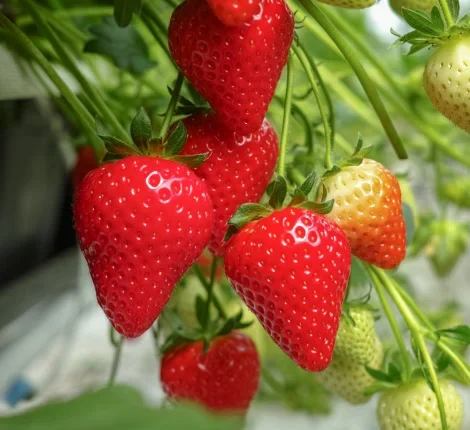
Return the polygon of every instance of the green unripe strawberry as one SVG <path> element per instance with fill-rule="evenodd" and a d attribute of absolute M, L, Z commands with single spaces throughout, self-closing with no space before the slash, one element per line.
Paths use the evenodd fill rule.
<path fill-rule="evenodd" d="M 376 0 L 319 0 L 319 2 L 331 5 L 337 7 L 352 9 L 362 9 L 370 7 L 376 4 Z"/>
<path fill-rule="evenodd" d="M 438 2 L 435 0 L 390 0 L 390 6 L 398 15 L 402 16 L 402 9 L 404 8 L 418 11 L 422 11 L 427 13 L 431 12 L 431 11 L 434 6 L 438 6 Z"/>
<path fill-rule="evenodd" d="M 380 430 L 437 430 L 442 428 L 439 411 L 435 395 L 424 379 L 419 381 L 392 389 L 382 394 L 379 401 L 377 409 L 377 417 Z M 446 413 L 448 426 L 448 430 L 461 430 L 462 426 L 464 410 L 462 398 L 454 387 L 447 380 L 440 380 L 440 386 Z"/>
<path fill-rule="evenodd" d="M 350 360 L 360 364 L 366 364 L 370 362 L 376 354 L 376 339 L 375 322 L 374 317 L 370 310 L 363 307 L 351 307 L 349 310 L 349 317 L 344 316 L 341 318 L 340 327 L 337 335 L 335 347 L 335 354 L 346 360 Z"/>
<path fill-rule="evenodd" d="M 470 37 L 466 36 L 445 43 L 437 48 L 428 61 L 424 73 L 424 87 L 433 105 L 447 118 L 455 124 L 470 133 L 470 93 L 468 89 L 468 85 L 470 80 Z"/>
<path fill-rule="evenodd" d="M 463 208 L 468 209 L 470 208 L 470 177 L 466 176 L 467 177 L 462 176 L 454 178 L 451 183 L 449 182 L 441 185 L 439 189 L 441 197 L 446 200 L 453 203 L 459 207 Z"/>
<path fill-rule="evenodd" d="M 325 388 L 352 404 L 359 404 L 366 403 L 371 397 L 364 395 L 364 390 L 377 381 L 366 371 L 365 365 L 361 363 L 357 363 L 347 358 L 344 358 L 335 353 L 334 357 L 329 367 L 324 371 L 317 374 L 316 378 Z M 383 346 L 380 340 L 376 336 L 375 341 L 374 355 L 371 361 L 367 364 L 370 368 L 379 369 L 382 365 L 384 355 Z"/>

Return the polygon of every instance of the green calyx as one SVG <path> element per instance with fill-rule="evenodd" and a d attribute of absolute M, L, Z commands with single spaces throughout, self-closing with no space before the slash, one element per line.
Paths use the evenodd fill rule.
<path fill-rule="evenodd" d="M 432 9 L 429 15 L 422 11 L 411 10 L 404 8 L 402 14 L 404 19 L 414 30 L 404 35 L 401 35 L 391 29 L 392 34 L 398 37 L 392 46 L 394 48 L 403 45 L 407 43 L 411 45 L 408 55 L 411 55 L 427 47 L 439 46 L 451 41 L 470 35 L 470 14 L 465 15 L 459 21 L 460 6 L 458 0 L 449 0 L 449 12 L 453 21 L 455 24 L 449 25 L 441 9 L 435 6 Z"/>
<path fill-rule="evenodd" d="M 130 129 L 132 139 L 131 143 L 125 142 L 113 136 L 111 136 L 98 118 L 96 118 L 96 128 L 98 137 L 102 139 L 107 152 L 102 161 L 103 163 L 115 161 L 132 155 L 149 156 L 163 158 L 175 161 L 190 167 L 196 167 L 206 161 L 209 155 L 208 153 L 185 156 L 178 155 L 185 145 L 187 138 L 187 131 L 182 121 L 178 121 L 171 127 L 166 135 L 162 138 L 152 138 L 152 128 L 151 121 L 144 108 L 141 108 L 132 121 Z"/>

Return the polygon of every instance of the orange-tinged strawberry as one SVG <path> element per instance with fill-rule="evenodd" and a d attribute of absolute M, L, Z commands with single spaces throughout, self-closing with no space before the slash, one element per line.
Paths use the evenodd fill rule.
<path fill-rule="evenodd" d="M 326 216 L 336 222 L 346 233 L 353 254 L 364 261 L 384 269 L 394 269 L 402 262 L 406 254 L 406 229 L 402 209 L 402 203 L 400 187 L 398 181 L 392 173 L 379 163 L 365 158 L 361 165 L 345 167 L 338 173 L 324 179 L 328 194 L 327 199 L 334 199 L 335 203 L 332 211 Z"/>

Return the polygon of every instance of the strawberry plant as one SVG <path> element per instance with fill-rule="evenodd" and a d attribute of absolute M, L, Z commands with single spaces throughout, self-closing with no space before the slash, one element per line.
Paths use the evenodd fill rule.
<path fill-rule="evenodd" d="M 469 393 L 470 365 L 466 356 L 470 333 L 465 316 L 465 283 L 458 284 L 458 274 L 465 271 L 470 232 L 468 218 L 470 153 L 467 142 L 470 129 L 470 19 L 457 0 L 418 1 L 392 0 L 386 6 L 373 0 L 137 0 L 97 2 L 17 0 L 0 9 L 0 42 L 45 92 L 68 123 L 78 157 L 74 173 L 74 227 L 95 288 L 97 302 L 110 322 L 110 341 L 115 347 L 108 388 L 65 403 L 51 404 L 17 417 L 0 418 L 10 430 L 31 419 L 46 428 L 67 427 L 68 411 L 89 407 L 90 402 L 102 402 L 112 420 L 129 428 L 148 428 L 160 421 L 170 428 L 243 428 L 248 411 L 264 401 L 309 414 L 315 428 L 315 414 L 335 414 L 335 396 L 355 405 L 377 399 L 376 421 L 379 429 L 464 430 L 464 403 L 459 392 Z M 172 408 L 148 409 L 133 391 L 115 385 L 122 352 L 147 331 L 151 331 L 160 385 Z M 366 19 L 381 7 L 411 31 L 388 35 L 392 50 Z M 105 429 L 101 414 L 83 420 L 87 428 Z M 450 297 L 462 306 L 461 312 L 444 301 Z M 364 427 L 372 418 L 361 415 Z"/>

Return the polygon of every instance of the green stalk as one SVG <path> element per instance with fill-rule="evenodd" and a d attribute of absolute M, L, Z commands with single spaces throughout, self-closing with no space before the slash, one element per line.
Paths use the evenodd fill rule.
<path fill-rule="evenodd" d="M 0 22 L 11 34 L 14 38 L 15 42 L 30 55 L 35 62 L 39 65 L 62 95 L 76 116 L 77 120 L 87 132 L 89 134 L 95 134 L 94 119 L 80 101 L 77 96 L 73 93 L 39 50 L 27 36 L 0 11 Z M 96 139 L 90 142 L 93 146 L 97 158 L 102 150 L 102 145 L 97 146 Z"/>
<path fill-rule="evenodd" d="M 113 386 L 115 382 L 119 365 L 121 356 L 124 337 L 120 336 L 116 343 L 112 366 L 107 386 L 109 388 Z"/>
<path fill-rule="evenodd" d="M 178 75 L 170 102 L 165 115 L 159 134 L 158 138 L 163 138 L 167 135 L 175 109 L 177 105 L 178 99 L 181 92 L 182 87 L 184 80 L 184 75 L 180 72 Z"/>
<path fill-rule="evenodd" d="M 326 16 L 318 6 L 310 0 L 299 0 L 305 8 L 326 32 L 335 43 L 351 66 L 357 76 L 378 116 L 387 135 L 397 155 L 401 159 L 407 159 L 407 153 L 399 136 L 381 99 L 375 86 L 371 80 L 355 52 L 342 35 Z"/>
<path fill-rule="evenodd" d="M 64 47 L 62 42 L 51 28 L 45 18 L 39 11 L 34 3 L 30 0 L 23 0 L 32 16 L 35 23 L 51 44 L 64 65 L 68 68 L 83 88 L 84 92 L 91 102 L 96 115 L 102 116 L 109 124 L 113 129 L 117 136 L 126 141 L 130 140 L 129 134 L 120 123 L 116 117 L 104 101 L 104 95 L 98 87 L 93 87 L 81 72 L 74 60 Z"/>
<path fill-rule="evenodd" d="M 454 21 L 448 4 L 447 0 L 439 0 L 439 3 L 445 19 L 447 27 L 448 28 L 452 27 L 454 25 Z"/>
<path fill-rule="evenodd" d="M 214 296 L 213 292 L 214 288 L 216 271 L 218 262 L 216 257 L 213 258 L 211 269 L 210 281 L 207 287 L 207 296 L 205 312 L 205 318 L 203 326 L 204 333 L 205 331 L 206 333 L 210 322 L 210 307 L 214 300 Z"/>
<path fill-rule="evenodd" d="M 294 67 L 291 55 L 287 64 L 287 82 L 285 98 L 284 103 L 284 109 L 283 124 L 280 145 L 280 152 L 278 168 L 278 172 L 280 176 L 285 177 L 286 167 L 287 144 L 290 122 L 292 111 L 293 88 L 294 78 Z"/>
<path fill-rule="evenodd" d="M 454 352 L 451 347 L 450 347 L 441 339 L 436 342 L 437 347 L 447 354 L 454 364 L 462 373 L 465 377 L 468 385 L 470 383 L 470 370 L 467 364 L 463 361 L 459 355 Z"/>
<path fill-rule="evenodd" d="M 207 291 L 209 291 L 209 283 L 206 278 L 197 264 L 193 264 L 193 270 L 196 276 L 199 280 L 200 282 L 206 290 Z M 226 319 L 228 317 L 227 316 L 223 307 L 215 294 L 214 296 L 213 294 L 212 301 L 222 319 Z"/>
<path fill-rule="evenodd" d="M 59 18 L 88 17 L 94 17 L 109 16 L 113 15 L 113 6 L 93 6 L 91 7 L 78 7 L 63 9 L 55 10 L 50 13 L 53 16 Z M 29 15 L 23 15 L 17 18 L 16 24 L 21 27 L 33 24 L 34 23 L 33 18 Z"/>
<path fill-rule="evenodd" d="M 322 97 L 322 93 L 317 83 L 306 54 L 304 50 L 300 47 L 296 47 L 294 43 L 292 49 L 301 63 L 308 78 L 313 91 L 324 127 L 325 145 L 325 167 L 330 170 L 333 166 L 332 159 L 333 136 L 332 134 L 331 123 L 327 114 L 325 105 Z"/>
<path fill-rule="evenodd" d="M 148 30 L 152 35 L 166 55 L 170 63 L 173 67 L 175 66 L 171 55 L 169 51 L 167 42 L 166 37 L 166 33 L 162 33 L 158 26 L 155 23 L 152 16 L 147 13 L 145 5 L 148 3 L 144 3 L 144 10 L 142 11 L 141 18 Z M 151 9 L 150 6 L 147 8 Z"/>

